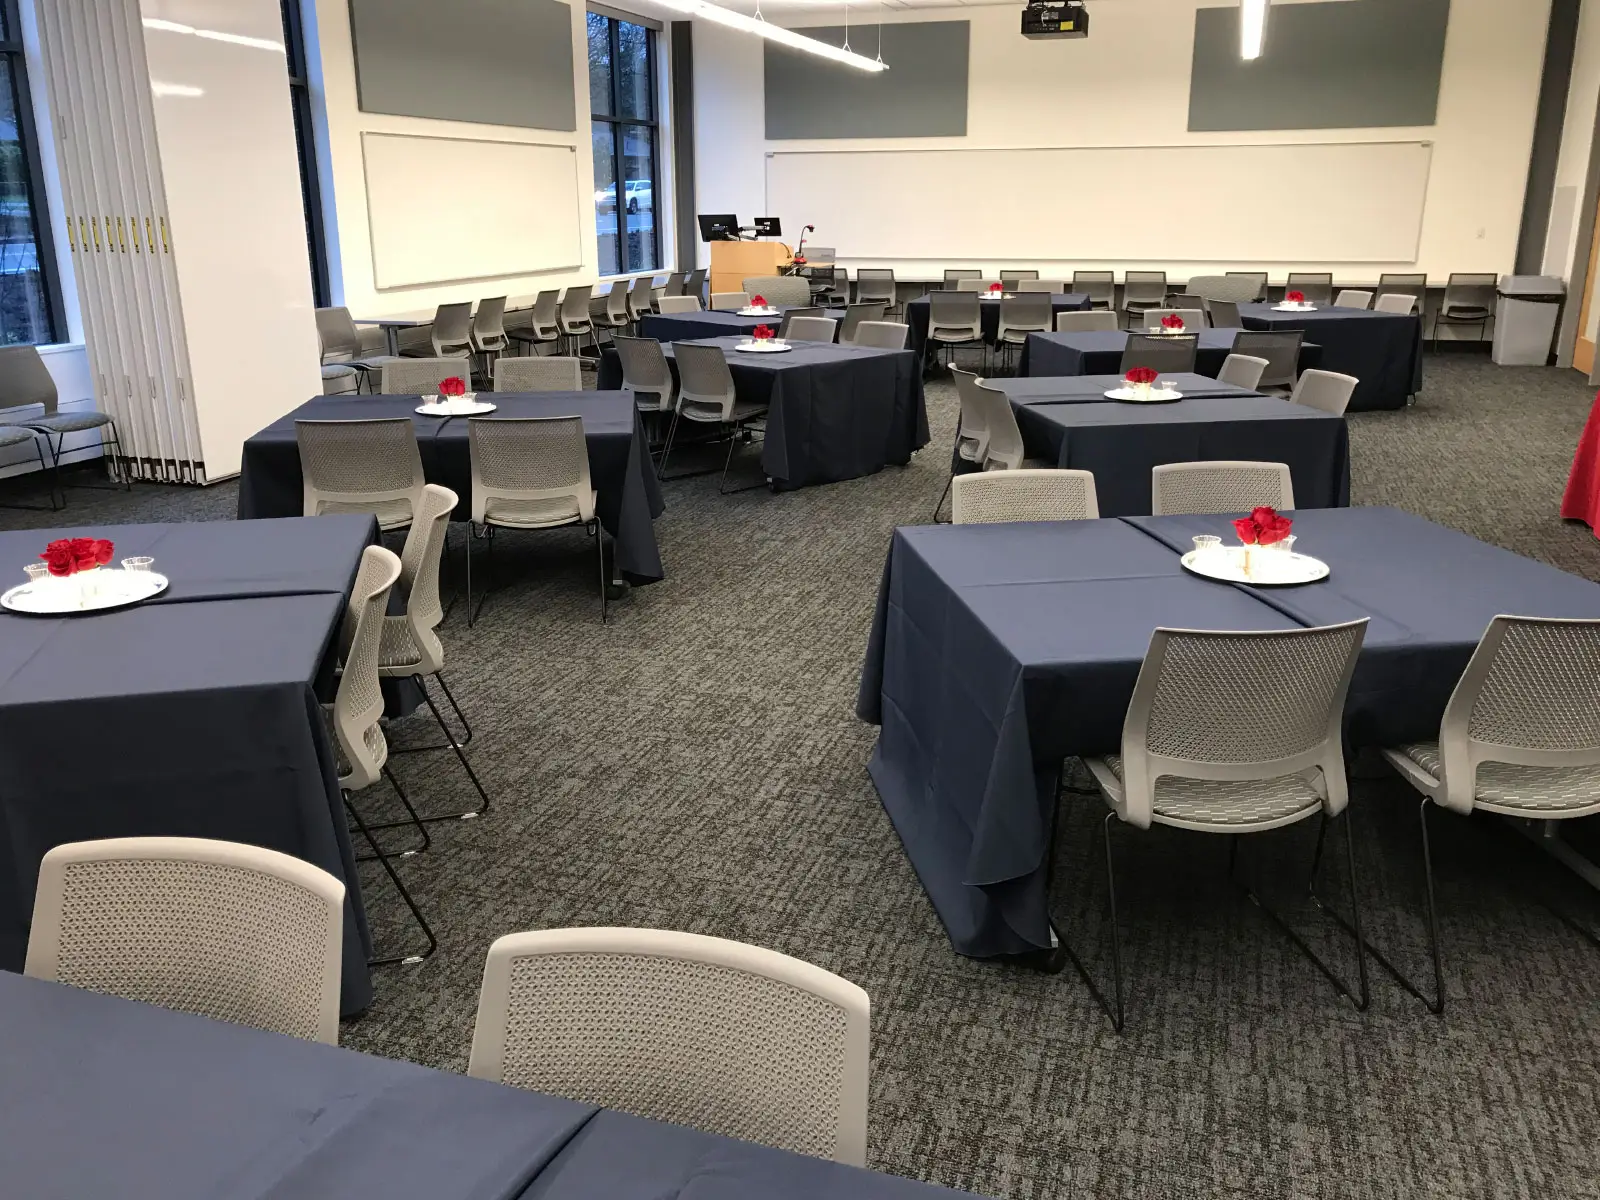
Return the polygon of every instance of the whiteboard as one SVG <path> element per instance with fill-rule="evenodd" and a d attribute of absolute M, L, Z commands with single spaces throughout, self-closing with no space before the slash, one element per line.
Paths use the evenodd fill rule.
<path fill-rule="evenodd" d="M 766 161 L 766 209 L 792 228 L 814 224 L 817 242 L 837 247 L 840 258 L 1204 262 L 1411 262 L 1417 255 L 1433 147 L 1428 142 L 1358 142 L 1354 143 L 1128 147 L 770 152 Z"/>
<path fill-rule="evenodd" d="M 580 214 L 588 213 L 579 196 L 575 148 L 571 145 L 387 134 L 364 132 L 361 136 L 375 288 L 383 289 L 575 269 L 582 265 Z"/>

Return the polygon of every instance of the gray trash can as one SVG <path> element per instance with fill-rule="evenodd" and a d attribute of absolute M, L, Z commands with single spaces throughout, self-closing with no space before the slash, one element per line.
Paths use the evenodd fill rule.
<path fill-rule="evenodd" d="M 1565 292 L 1564 283 L 1560 278 L 1539 276 L 1503 276 L 1499 283 L 1492 353 L 1493 361 L 1499 365 L 1547 365 Z"/>

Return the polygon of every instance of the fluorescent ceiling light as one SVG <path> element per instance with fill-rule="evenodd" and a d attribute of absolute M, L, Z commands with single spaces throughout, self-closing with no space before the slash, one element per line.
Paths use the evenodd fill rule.
<path fill-rule="evenodd" d="M 704 0 L 662 0 L 669 7 L 684 14 L 709 20 L 806 52 L 863 70 L 876 72 L 889 69 L 884 63 L 770 23 L 758 16 L 754 17 L 735 12 Z"/>
<path fill-rule="evenodd" d="M 1254 60 L 1261 56 L 1263 49 L 1269 0 L 1240 0 L 1241 55 L 1244 60 Z"/>

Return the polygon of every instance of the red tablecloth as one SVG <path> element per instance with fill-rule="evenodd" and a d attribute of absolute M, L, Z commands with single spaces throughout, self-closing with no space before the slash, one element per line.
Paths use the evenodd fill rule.
<path fill-rule="evenodd" d="M 1597 396 L 1577 448 L 1560 510 L 1562 518 L 1582 520 L 1600 534 L 1600 395 Z"/>

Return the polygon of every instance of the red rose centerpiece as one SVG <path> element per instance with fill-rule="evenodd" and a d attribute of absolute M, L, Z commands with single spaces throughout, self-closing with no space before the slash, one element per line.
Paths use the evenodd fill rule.
<path fill-rule="evenodd" d="M 763 295 L 754 295 L 750 300 L 751 307 L 763 309 L 767 307 L 767 301 Z"/>
<path fill-rule="evenodd" d="M 1003 283 L 995 282 L 989 286 L 988 291 L 991 296 L 997 296 L 1003 293 L 1004 287 Z"/>
<path fill-rule="evenodd" d="M 1184 320 L 1177 313 L 1169 313 L 1161 319 L 1161 326 L 1164 332 L 1171 334 L 1182 334 L 1186 328 Z"/>
<path fill-rule="evenodd" d="M 1158 379 L 1158 373 L 1154 368 L 1144 367 L 1136 367 L 1129 370 L 1124 377 L 1125 384 L 1139 394 L 1146 395 Z"/>
<path fill-rule="evenodd" d="M 466 394 L 467 387 L 465 381 L 459 377 L 450 377 L 439 382 L 438 387 L 439 396 L 444 399 L 452 399 L 462 397 Z"/>
<path fill-rule="evenodd" d="M 1306 301 L 1303 291 L 1293 290 L 1285 293 L 1285 301 L 1289 303 L 1298 304 L 1302 304 Z"/>
<path fill-rule="evenodd" d="M 1260 506 L 1253 509 L 1249 516 L 1234 520 L 1233 525 L 1244 545 L 1243 568 L 1247 577 L 1251 572 L 1251 553 L 1253 547 L 1267 548 L 1274 547 L 1283 551 L 1291 550 L 1294 539 L 1291 534 L 1292 520 L 1279 514 L 1271 506 Z"/>
<path fill-rule="evenodd" d="M 87 538 L 59 539 L 48 544 L 45 551 L 40 557 L 46 564 L 50 575 L 59 578 L 94 570 L 110 561 L 114 553 L 114 545 L 110 540 Z"/>
<path fill-rule="evenodd" d="M 763 324 L 756 327 L 752 332 L 753 339 L 757 341 L 768 341 L 775 338 L 775 330 L 767 325 Z"/>

